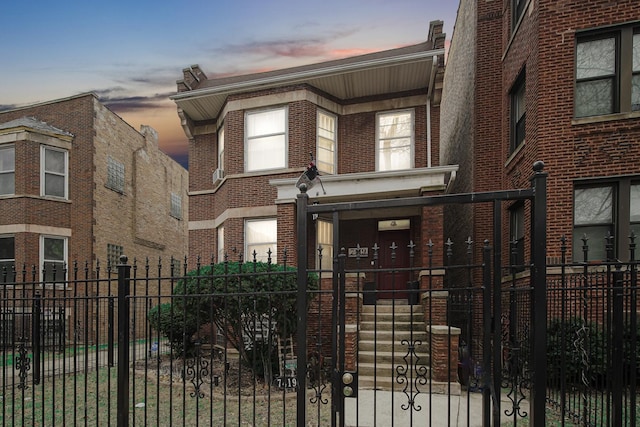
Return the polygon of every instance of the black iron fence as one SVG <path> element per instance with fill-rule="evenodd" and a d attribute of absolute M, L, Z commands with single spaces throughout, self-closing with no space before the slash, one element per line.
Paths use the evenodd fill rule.
<path fill-rule="evenodd" d="M 486 320 L 497 300 L 492 281 L 481 280 L 488 264 L 453 266 L 412 266 L 412 272 L 430 277 L 418 287 L 417 305 L 399 301 L 388 306 L 378 301 L 374 275 L 381 272 L 365 262 L 337 272 L 343 280 L 344 296 L 336 295 L 333 278 L 321 277 L 333 272 L 309 271 L 304 303 L 308 342 L 302 344 L 308 357 L 304 367 L 298 364 L 297 270 L 288 267 L 285 252 L 280 265 L 234 262 L 192 265 L 144 261 L 121 264 L 113 273 L 100 278 L 99 270 L 70 270 L 72 279 L 57 287 L 35 282 L 5 287 L 2 303 L 2 425 L 243 425 L 296 425 L 297 395 L 302 388 L 306 400 L 305 419 L 314 425 L 332 425 L 336 395 L 344 401 L 345 425 L 377 415 L 377 426 L 387 423 L 383 408 L 398 405 L 409 425 L 454 425 L 474 425 L 486 409 L 481 395 L 498 380 L 501 397 L 500 420 L 515 425 L 527 423 L 531 391 L 531 282 L 527 269 L 507 267 L 499 277 L 500 318 Z M 563 263 L 548 266 L 547 295 L 547 419 L 574 425 L 637 425 L 638 403 L 635 396 L 640 365 L 638 346 L 637 262 Z M 344 298 L 347 309 L 337 329 L 334 299 Z M 336 372 L 352 374 L 351 395 L 344 396 L 343 376 L 336 378 Z M 469 279 L 453 287 L 446 281 L 458 269 Z M 397 334 L 399 346 L 384 348 L 385 335 Z M 434 415 L 453 403 L 464 408 L 459 412 Z M 441 342 L 435 332 L 442 316 L 446 326 Z M 499 353 L 498 362 L 486 362 L 486 353 Z M 389 312 L 397 328 L 385 330 Z M 455 358 L 437 359 L 437 348 L 446 355 L 455 354 Z M 410 324 L 408 338 L 403 338 L 401 324 Z M 299 387 L 299 370 L 304 371 L 305 387 Z M 423 316 L 406 316 L 406 308 Z M 492 249 L 487 243 L 483 248 L 488 258 Z M 424 273 L 442 270 L 442 276 Z"/>

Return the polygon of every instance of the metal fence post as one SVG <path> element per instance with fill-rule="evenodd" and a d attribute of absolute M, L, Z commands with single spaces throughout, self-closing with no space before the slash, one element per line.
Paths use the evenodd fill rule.
<path fill-rule="evenodd" d="M 612 358 L 610 364 L 612 371 L 611 379 L 612 417 L 612 426 L 623 426 L 623 371 L 624 367 L 623 340 L 624 317 L 623 274 L 620 264 L 617 264 L 613 273 L 613 294 L 612 327 L 612 346 L 611 350 Z"/>
<path fill-rule="evenodd" d="M 546 419 L 545 408 L 546 404 L 547 364 L 547 333 L 546 254 L 546 241 L 547 173 L 543 172 L 544 164 L 541 160 L 533 164 L 534 175 L 531 180 L 534 191 L 534 198 L 532 202 L 532 218 L 531 222 L 532 230 L 531 236 L 532 268 L 532 292 L 531 325 L 533 337 L 532 342 L 532 372 L 531 413 L 531 425 L 535 427 L 545 427 Z"/>
<path fill-rule="evenodd" d="M 40 384 L 40 372 L 41 368 L 40 363 L 40 355 L 42 350 L 41 345 L 41 331 L 42 327 L 41 323 L 42 309 L 42 296 L 37 291 L 34 298 L 33 319 L 32 325 L 33 325 L 32 337 L 33 345 L 33 365 L 34 369 L 33 376 L 33 384 Z"/>
<path fill-rule="evenodd" d="M 131 266 L 127 264 L 128 259 L 124 254 L 120 258 L 120 264 L 117 265 L 118 275 L 118 347 L 117 390 L 117 425 L 120 427 L 128 427 L 129 423 L 129 332 L 130 310 L 128 297 L 130 293 L 130 272 Z"/>
<path fill-rule="evenodd" d="M 307 257 L 307 226 L 308 218 L 307 212 L 308 198 L 306 185 L 302 184 L 300 188 L 301 193 L 297 195 L 296 205 L 297 215 L 297 325 L 297 344 L 296 348 L 297 366 L 297 414 L 296 412 L 297 425 L 306 426 L 306 395 L 307 391 L 306 382 L 306 376 L 307 356 L 306 352 L 307 344 Z"/>

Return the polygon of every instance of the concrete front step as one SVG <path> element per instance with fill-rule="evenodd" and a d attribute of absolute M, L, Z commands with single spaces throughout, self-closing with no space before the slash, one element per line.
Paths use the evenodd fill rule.
<path fill-rule="evenodd" d="M 412 380 L 411 377 L 403 378 L 399 384 L 396 378 L 386 377 L 380 377 L 376 378 L 365 376 L 359 376 L 358 381 L 358 388 L 361 390 L 379 390 L 401 392 L 407 391 L 413 393 L 461 395 L 461 387 L 459 383 L 451 382 L 438 382 L 427 379 L 426 382 L 416 378 L 415 375 Z"/>
<path fill-rule="evenodd" d="M 405 321 L 396 319 L 394 320 L 383 320 L 377 319 L 374 321 L 360 321 L 360 331 L 368 331 L 385 330 L 390 331 L 393 327 L 397 331 L 408 331 L 412 330 L 415 332 L 425 332 L 425 322 L 421 319 L 409 319 Z"/>
<path fill-rule="evenodd" d="M 424 315 L 422 312 L 418 313 L 418 312 L 411 313 L 405 312 L 387 313 L 365 312 L 360 312 L 360 318 L 361 322 L 379 323 L 386 322 L 413 322 L 415 323 L 420 322 L 424 322 Z"/>
<path fill-rule="evenodd" d="M 426 346 L 423 349 L 417 348 L 414 354 L 410 358 L 406 347 L 403 352 L 402 349 L 397 349 L 393 351 L 360 351 L 358 355 L 358 364 L 376 364 L 380 363 L 384 364 L 393 363 L 394 365 L 405 364 L 405 356 L 411 364 L 417 363 L 424 365 L 429 365 L 430 356 L 428 352 L 425 352 Z"/>
<path fill-rule="evenodd" d="M 428 339 L 427 332 L 423 329 L 422 331 L 384 330 L 377 329 L 376 331 L 360 330 L 359 335 L 360 340 L 373 341 L 377 341 L 378 343 L 395 341 L 397 344 L 404 340 L 413 341 L 419 340 L 424 342 Z"/>
<path fill-rule="evenodd" d="M 363 362 L 358 362 L 358 373 L 359 377 L 372 377 L 374 376 L 378 378 L 399 377 L 411 377 L 415 378 L 419 377 L 430 378 L 430 368 L 425 364 L 428 364 L 428 360 L 424 361 L 417 359 L 409 359 L 408 364 L 404 361 L 397 363 L 383 363 L 377 360 L 375 363 Z"/>
<path fill-rule="evenodd" d="M 373 306 L 364 306 L 361 313 L 361 317 L 358 346 L 358 371 L 360 388 L 374 388 L 382 390 L 393 390 L 402 391 L 406 387 L 413 388 L 411 384 L 417 381 L 424 383 L 430 381 L 430 371 L 428 366 L 430 362 L 429 346 L 422 307 L 418 305 L 386 304 Z M 410 350 L 408 342 L 413 344 L 414 348 Z M 424 384 L 417 387 L 426 389 Z"/>

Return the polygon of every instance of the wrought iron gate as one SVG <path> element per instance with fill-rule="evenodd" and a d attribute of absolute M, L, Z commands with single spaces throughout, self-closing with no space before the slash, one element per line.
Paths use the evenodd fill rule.
<path fill-rule="evenodd" d="M 355 259 L 347 269 L 345 248 L 335 257 L 331 285 L 331 354 L 328 369 L 331 384 L 332 426 L 364 425 L 475 425 L 480 418 L 483 426 L 498 425 L 506 417 L 516 422 L 527 416 L 531 425 L 545 425 L 546 345 L 546 177 L 542 162 L 536 162 L 531 188 L 483 193 L 446 195 L 348 203 L 311 204 L 303 186 L 297 200 L 298 260 L 310 260 L 307 240 L 312 215 L 331 215 L 334 247 L 340 247 L 340 213 L 407 206 L 429 207 L 451 204 L 488 203 L 493 207 L 493 233 L 483 244 L 482 265 L 474 265 L 472 257 L 460 270 L 470 278 L 464 286 L 444 286 L 457 269 L 449 264 L 433 264 L 434 245 L 430 240 L 425 246 L 427 265 L 414 262 L 414 242 L 403 248 L 394 244 L 389 248 L 372 247 L 371 265 L 358 265 L 360 246 L 354 248 Z M 364 313 L 368 311 L 366 300 L 378 291 L 366 287 L 368 278 L 384 272 L 394 277 L 401 272 L 408 271 L 419 279 L 408 283 L 409 296 L 406 306 L 418 308 L 424 322 L 423 331 L 416 328 L 413 308 L 409 309 L 408 335 L 402 333 L 399 346 L 394 341 L 405 309 L 404 305 L 391 300 L 391 329 L 383 332 L 377 320 L 387 308 L 373 303 L 373 385 L 364 382 Z M 531 263 L 519 268 L 531 268 L 527 280 L 513 280 L 505 290 L 502 282 L 504 274 L 501 223 L 504 202 L 529 200 L 531 208 Z M 314 329 L 306 323 L 306 276 L 315 270 L 298 268 L 298 321 L 305 326 L 298 329 L 297 343 L 309 343 Z M 408 268 L 392 267 L 380 270 L 375 264 L 381 250 L 401 251 L 408 250 L 412 265 Z M 305 391 L 299 388 L 297 398 L 297 417 L 299 425 L 305 425 L 309 400 Z M 298 345 L 297 360 L 300 367 L 308 366 L 308 350 Z M 466 409 L 463 414 L 451 413 L 452 401 L 466 400 Z M 390 351 L 374 344 L 390 333 L 391 337 Z M 443 258 L 451 258 L 453 242 L 448 240 Z M 308 373 L 298 369 L 298 384 L 304 384 Z M 479 404 L 472 407 L 472 393 L 481 393 Z M 502 392 L 505 388 L 510 408 L 503 408 Z M 324 389 L 316 389 L 315 402 L 322 401 Z M 451 326 L 457 315 L 463 319 L 462 327 Z M 455 311 L 457 307 L 469 307 L 464 316 Z M 471 253 L 474 243 L 469 239 L 465 244 Z M 390 382 L 384 383 L 381 376 L 391 374 Z M 518 267 L 510 263 L 509 270 Z"/>

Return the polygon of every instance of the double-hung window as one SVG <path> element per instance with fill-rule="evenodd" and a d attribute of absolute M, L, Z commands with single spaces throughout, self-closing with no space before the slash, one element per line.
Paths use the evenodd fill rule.
<path fill-rule="evenodd" d="M 62 198 L 68 198 L 68 151 L 46 146 L 42 146 L 41 153 L 41 195 Z"/>
<path fill-rule="evenodd" d="M 511 0 L 512 16 L 512 31 L 514 31 L 517 25 L 520 18 L 523 14 L 525 6 L 528 0 Z"/>
<path fill-rule="evenodd" d="M 0 147 L 0 195 L 11 195 L 15 193 L 15 147 L 12 145 Z"/>
<path fill-rule="evenodd" d="M 640 27 L 627 26 L 614 30 L 586 33 L 578 36 L 576 48 L 576 77 L 574 101 L 575 105 L 575 114 L 577 118 L 635 111 L 640 111 Z"/>
<path fill-rule="evenodd" d="M 221 171 L 221 174 L 224 174 L 224 162 L 225 140 L 225 134 L 224 127 L 221 127 L 218 132 L 217 161 L 217 169 Z"/>
<path fill-rule="evenodd" d="M 319 171 L 329 174 L 336 174 L 337 120 L 336 116 L 322 111 L 318 111 L 317 118 L 317 146 L 316 165 Z"/>
<path fill-rule="evenodd" d="M 217 262 L 220 263 L 225 261 L 225 252 L 224 239 L 225 229 L 224 225 L 220 225 L 217 229 Z"/>
<path fill-rule="evenodd" d="M 322 251 L 316 251 L 316 268 L 321 269 L 321 276 L 330 276 L 333 269 L 333 222 L 317 219 L 316 224 L 317 243 L 318 249 L 322 247 Z"/>
<path fill-rule="evenodd" d="M 256 171 L 282 168 L 286 167 L 287 155 L 287 107 L 274 108 L 274 109 L 251 111 L 247 112 L 245 118 L 245 171 Z"/>
<path fill-rule="evenodd" d="M 245 259 L 248 261 L 253 261 L 255 252 L 255 260 L 266 263 L 270 255 L 272 263 L 277 263 L 277 220 L 274 218 L 267 218 L 265 219 L 253 219 L 245 221 Z"/>
<path fill-rule="evenodd" d="M 15 281 L 15 240 L 14 236 L 0 236 L 0 283 L 7 283 Z"/>
<path fill-rule="evenodd" d="M 526 114 L 526 98 L 525 73 L 523 72 L 516 81 L 511 92 L 511 116 L 510 120 L 511 124 L 511 135 L 510 152 L 514 152 L 525 140 Z"/>
<path fill-rule="evenodd" d="M 43 277 L 43 281 L 46 283 L 56 283 L 63 282 L 66 276 L 67 254 L 67 239 L 63 237 L 47 236 L 41 236 L 40 243 Z"/>
<path fill-rule="evenodd" d="M 636 237 L 635 243 L 640 242 L 640 177 L 626 177 L 609 180 L 605 182 L 581 184 L 575 186 L 574 193 L 573 260 L 578 261 L 584 260 L 583 249 L 583 236 L 587 236 L 588 260 L 606 260 L 606 235 L 612 235 L 613 257 L 621 259 L 627 259 L 629 248 L 629 237 L 632 232 Z"/>
<path fill-rule="evenodd" d="M 376 133 L 376 171 L 382 171 L 399 170 L 408 169 L 414 167 L 414 110 L 403 110 L 377 114 Z"/>
<path fill-rule="evenodd" d="M 583 236 L 588 238 L 589 260 L 606 260 L 605 238 L 608 234 L 613 235 L 614 231 L 614 221 L 615 189 L 613 184 L 594 186 L 579 186 L 574 189 L 574 217 L 573 246 L 574 260 L 582 260 Z"/>

